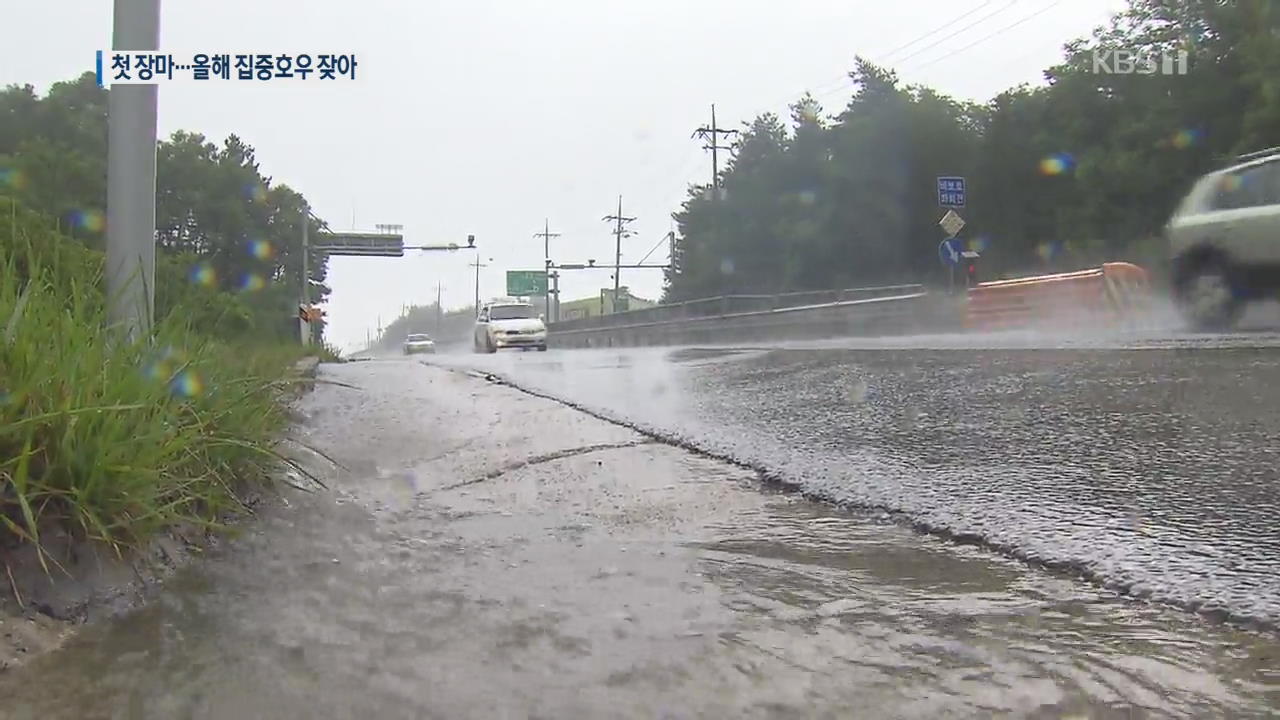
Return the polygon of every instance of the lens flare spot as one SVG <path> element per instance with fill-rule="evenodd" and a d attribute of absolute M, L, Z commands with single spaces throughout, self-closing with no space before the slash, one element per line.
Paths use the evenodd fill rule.
<path fill-rule="evenodd" d="M 268 240 L 253 240 L 248 243 L 248 251 L 254 257 L 260 260 L 270 260 L 274 255 L 274 249 Z"/>
<path fill-rule="evenodd" d="M 1058 241 L 1047 241 L 1039 243 L 1036 247 L 1036 252 L 1042 261 L 1049 262 L 1058 257 L 1062 251 L 1062 244 Z"/>
<path fill-rule="evenodd" d="M 1055 153 L 1041 160 L 1039 166 L 1040 172 L 1045 175 L 1050 176 L 1056 176 L 1070 173 L 1074 168 L 1074 160 L 1068 153 Z"/>
<path fill-rule="evenodd" d="M 240 290 L 246 292 L 254 292 L 262 290 L 267 285 L 264 278 L 260 273 L 249 272 L 241 276 L 239 286 Z"/>
<path fill-rule="evenodd" d="M 1187 149 L 1192 147 L 1199 143 L 1202 138 L 1202 134 L 1199 130 L 1193 129 L 1183 129 L 1178 131 L 1172 136 L 1171 141 L 1172 145 L 1178 149 Z"/>
<path fill-rule="evenodd" d="M 98 210 L 94 209 L 80 209 L 72 212 L 69 218 L 72 226 L 78 229 L 94 233 L 99 233 L 104 230 L 106 221 L 105 214 Z"/>
<path fill-rule="evenodd" d="M 0 167 L 0 187 L 7 187 L 14 190 L 22 190 L 26 185 L 26 179 L 25 175 L 20 169 L 12 167 Z"/>
<path fill-rule="evenodd" d="M 798 193 L 798 199 L 801 204 L 806 205 L 811 205 L 815 204 L 817 198 L 816 193 L 812 190 L 803 190 Z"/>
<path fill-rule="evenodd" d="M 721 273 L 725 275 L 732 275 L 736 269 L 733 260 L 730 258 L 725 258 L 721 261 L 720 268 Z"/>
<path fill-rule="evenodd" d="M 203 393 L 204 389 L 204 385 L 200 377 L 194 370 L 186 369 L 181 372 L 172 379 L 170 383 L 170 390 L 173 395 L 188 398 L 194 397 Z"/>
<path fill-rule="evenodd" d="M 1243 186 L 1244 182 L 1241 175 L 1233 174 L 1228 174 L 1221 177 L 1220 183 L 1222 192 L 1235 192 L 1240 190 Z"/>
<path fill-rule="evenodd" d="M 189 275 L 191 282 L 206 287 L 215 287 L 217 284 L 217 277 L 215 269 L 209 263 L 200 263 L 192 268 Z"/>
<path fill-rule="evenodd" d="M 982 234 L 973 238 L 968 241 L 968 249 L 974 252 L 981 254 L 985 253 L 991 244 L 991 240 L 988 235 Z"/>
<path fill-rule="evenodd" d="M 152 356 L 150 360 L 143 366 L 143 374 L 150 379 L 161 383 L 170 382 L 187 361 L 187 357 L 185 353 L 172 347 L 168 347 Z"/>
<path fill-rule="evenodd" d="M 267 197 L 267 190 L 262 184 L 256 183 L 250 183 L 245 186 L 244 191 L 246 199 L 252 202 L 264 202 Z"/>

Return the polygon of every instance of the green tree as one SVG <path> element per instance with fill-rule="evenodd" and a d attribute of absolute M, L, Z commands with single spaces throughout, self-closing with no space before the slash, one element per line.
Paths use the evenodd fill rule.
<path fill-rule="evenodd" d="M 680 228 L 666 295 L 668 301 L 733 292 L 770 292 L 938 279 L 936 176 L 958 174 L 969 178 L 964 237 L 980 241 L 986 273 L 1085 267 L 1109 260 L 1165 261 L 1153 251 L 1172 208 L 1195 178 L 1244 152 L 1280 144 L 1280 4 L 1267 0 L 1130 0 L 1128 7 L 1090 37 L 1067 43 L 1061 62 L 1045 71 L 1045 87 L 1015 87 L 982 104 L 958 102 L 924 86 L 903 87 L 893 71 L 858 58 L 850 74 L 856 91 L 838 116 L 824 120 L 812 97 L 804 96 L 794 105 L 789 129 L 767 116 L 750 123 L 722 177 L 722 197 L 695 186 L 675 217 Z M 1186 75 L 1099 74 L 1094 67 L 1095 53 L 1117 50 L 1150 56 L 1186 51 L 1191 71 Z"/>

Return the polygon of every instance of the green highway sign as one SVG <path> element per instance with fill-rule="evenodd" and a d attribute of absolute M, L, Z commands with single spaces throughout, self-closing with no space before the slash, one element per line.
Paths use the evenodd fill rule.
<path fill-rule="evenodd" d="M 512 270 L 506 272 L 506 295 L 516 297 L 527 297 L 545 295 L 547 290 L 546 274 L 544 270 Z"/>

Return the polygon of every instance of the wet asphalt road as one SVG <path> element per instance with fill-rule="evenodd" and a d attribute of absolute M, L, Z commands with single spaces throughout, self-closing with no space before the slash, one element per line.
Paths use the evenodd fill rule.
<path fill-rule="evenodd" d="M 1264 518 L 1267 434 L 1274 431 L 1274 349 L 1235 346 L 1224 350 L 981 350 L 937 338 L 931 351 L 804 346 L 763 350 L 640 350 L 431 358 L 429 362 L 484 367 L 670 437 L 770 468 L 778 477 L 822 493 L 949 520 L 1009 542 L 1005 554 L 920 533 L 875 511 L 844 509 L 777 490 L 749 469 L 702 456 L 554 402 L 458 372 L 400 359 L 326 367 L 323 375 L 357 387 L 322 386 L 305 401 L 302 440 L 343 463 L 343 470 L 312 459 L 331 489 L 265 508 L 240 537 L 177 575 L 143 611 L 90 627 L 65 648 L 0 677 L 0 718 L 66 718 L 1093 717 L 1272 717 L 1280 707 L 1280 647 L 1273 634 L 1240 630 L 1025 563 L 1012 555 L 1055 547 L 1174 580 L 1173 587 L 1241 587 L 1244 577 L 1257 577 L 1262 608 L 1274 580 L 1251 564 L 1266 553 L 1248 546 L 1249 526 L 1211 498 L 1231 479 L 1242 479 L 1251 513 Z M 1233 547 L 1250 572 L 1177 576 L 1180 541 L 1193 571 L 1226 562 L 1214 544 Z M 1251 371 L 1252 391 L 1236 390 L 1222 368 Z M 1265 548 L 1275 535 L 1254 527 L 1252 541 Z M 1197 369 L 1218 380 L 1175 383 Z"/>
<path fill-rule="evenodd" d="M 635 349 L 441 358 L 440 363 L 483 368 L 526 388 L 553 396 L 677 441 L 747 464 L 821 499 L 891 512 L 930 531 L 996 547 L 1010 555 L 1085 574 L 1109 587 L 1221 616 L 1268 624 L 1280 622 L 1280 341 L 1273 332 L 1224 336 L 1041 336 L 1025 334 L 833 341 L 760 348 Z"/>

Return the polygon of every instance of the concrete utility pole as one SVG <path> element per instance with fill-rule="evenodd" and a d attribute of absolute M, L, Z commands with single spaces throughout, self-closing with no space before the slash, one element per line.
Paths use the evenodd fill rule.
<path fill-rule="evenodd" d="M 154 275 L 156 244 L 155 236 L 157 85 L 115 85 L 108 92 L 108 137 L 106 279 L 109 323 L 123 327 L 129 340 L 139 340 L 150 335 L 154 311 Z M 112 49 L 134 51 L 157 50 L 159 45 L 160 0 L 114 0 Z"/>
<path fill-rule="evenodd" d="M 442 325 L 442 310 L 441 306 L 442 286 L 438 281 L 437 286 L 437 292 L 436 305 L 437 309 L 436 318 L 436 333 L 437 339 L 440 337 Z"/>
<path fill-rule="evenodd" d="M 302 217 L 301 274 L 301 289 L 300 304 L 309 307 L 309 225 L 311 216 L 309 208 L 304 202 Z M 300 320 L 300 338 L 303 345 L 308 347 L 312 338 L 311 325 L 305 320 Z"/>
<path fill-rule="evenodd" d="M 549 230 L 549 220 L 544 219 L 544 231 L 541 233 L 535 233 L 533 237 L 542 237 L 544 240 L 544 272 L 546 275 L 544 308 L 548 319 L 550 320 L 552 316 L 551 303 L 551 273 L 550 269 L 551 263 L 549 255 L 549 240 L 553 237 L 559 237 L 560 233 L 551 233 Z"/>
<path fill-rule="evenodd" d="M 478 318 L 480 306 L 480 286 L 479 282 L 480 268 L 489 266 L 487 264 L 481 263 L 478 256 L 475 261 L 471 264 L 475 269 L 475 313 Z M 492 263 L 493 258 L 487 259 Z"/>
<path fill-rule="evenodd" d="M 622 196 L 620 195 L 618 201 L 618 209 L 616 215 L 608 215 L 602 218 L 606 221 L 613 221 L 617 223 L 614 231 L 616 242 L 615 269 L 614 277 L 615 281 L 613 300 L 613 309 L 616 313 L 618 296 L 620 285 L 621 253 L 621 239 L 631 234 L 624 230 L 624 224 L 635 221 L 636 217 L 626 217 L 622 215 Z"/>
<path fill-rule="evenodd" d="M 711 107 L 711 125 L 698 128 L 691 137 L 698 137 L 708 142 L 703 147 L 710 150 L 712 155 L 712 185 L 713 191 L 718 188 L 718 150 L 730 150 L 731 146 L 719 145 L 719 135 L 736 135 L 738 131 L 718 128 L 716 118 L 715 107 L 714 103 Z"/>

